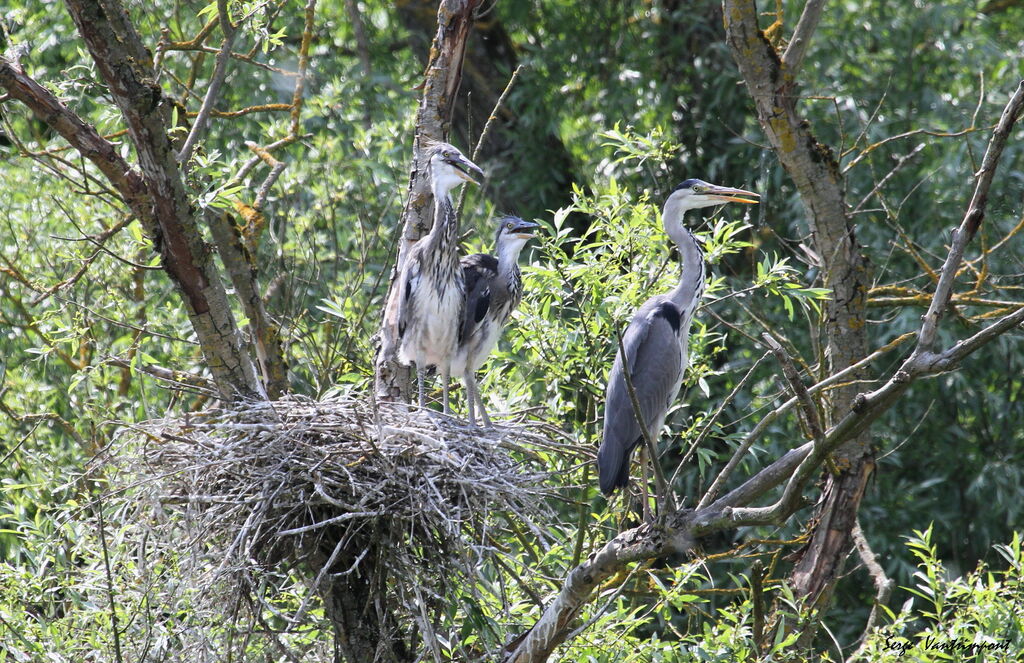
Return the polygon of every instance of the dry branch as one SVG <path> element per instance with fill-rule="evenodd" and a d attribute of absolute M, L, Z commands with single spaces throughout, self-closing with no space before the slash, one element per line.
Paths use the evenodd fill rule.
<path fill-rule="evenodd" d="M 224 35 L 223 42 L 215 60 L 215 68 L 207 87 L 203 102 L 185 142 L 176 158 L 182 165 L 183 170 L 187 173 L 189 169 L 189 161 L 194 149 L 205 133 L 212 112 L 227 74 L 227 67 L 231 54 L 231 49 L 238 32 L 237 26 L 232 23 L 230 17 L 226 0 L 217 0 L 218 19 Z"/>
<path fill-rule="evenodd" d="M 787 70 L 790 76 L 795 76 L 801 67 L 812 36 L 816 29 L 825 4 L 825 0 L 808 0 L 801 15 L 792 37 L 782 57 L 782 63 Z"/>
<path fill-rule="evenodd" d="M 801 379 L 798 371 L 791 357 L 786 353 L 784 349 L 770 334 L 764 333 L 762 337 L 782 367 L 785 378 L 802 408 L 808 430 L 811 434 L 812 439 L 819 443 L 823 440 L 823 434 L 817 408 L 806 386 Z"/>
<path fill-rule="evenodd" d="M 874 583 L 876 591 L 875 601 L 865 626 L 857 652 L 850 656 L 848 660 L 855 660 L 860 652 L 865 646 L 871 633 L 881 617 L 882 609 L 887 606 L 896 582 L 889 577 L 879 563 L 866 538 L 858 520 L 853 531 L 853 536 L 858 553 Z"/>
<path fill-rule="evenodd" d="M 976 187 L 971 201 L 961 225 L 954 233 L 952 246 L 941 271 L 935 294 L 924 319 L 919 336 L 918 347 L 921 351 L 930 351 L 934 345 L 939 320 L 949 301 L 955 277 L 961 263 L 966 245 L 974 236 L 983 220 L 989 192 L 998 162 L 1011 130 L 1024 108 L 1024 81 L 1022 81 L 1006 106 L 991 139 L 977 177 Z"/>
<path fill-rule="evenodd" d="M 34 115 L 58 133 L 103 173 L 128 206 L 145 222 L 149 218 L 148 209 L 149 201 L 146 185 L 139 171 L 128 164 L 120 155 L 115 146 L 84 121 L 46 89 L 26 74 L 20 64 L 0 56 L 0 86 L 6 89 L 11 97 L 21 102 L 32 111 Z"/>

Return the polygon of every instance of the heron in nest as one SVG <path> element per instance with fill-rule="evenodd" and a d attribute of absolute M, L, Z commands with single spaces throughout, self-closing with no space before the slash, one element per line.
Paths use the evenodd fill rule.
<path fill-rule="evenodd" d="M 433 367 L 442 377 L 443 411 L 449 413 L 449 385 L 452 361 L 456 351 L 466 297 L 465 279 L 458 255 L 459 220 L 449 192 L 464 182 L 478 183 L 484 172 L 452 145 L 438 142 L 429 148 L 428 165 L 431 189 L 434 197 L 434 221 L 431 231 L 412 247 L 400 275 L 401 292 L 397 325 L 399 339 L 398 360 L 405 365 L 415 364 L 417 373 L 418 400 L 420 407 L 425 404 L 424 383 L 426 372 Z"/>
<path fill-rule="evenodd" d="M 463 375 L 467 394 L 469 426 L 476 426 L 475 408 L 478 404 L 483 422 L 487 428 L 493 427 L 476 384 L 475 374 L 495 346 L 507 321 L 522 299 L 522 282 L 518 259 L 523 248 L 533 236 L 533 231 L 540 225 L 514 216 L 506 216 L 499 219 L 495 243 L 495 255 L 475 254 L 464 257 L 461 262 L 466 292 L 466 301 L 456 354 L 452 366 L 453 372 Z"/>

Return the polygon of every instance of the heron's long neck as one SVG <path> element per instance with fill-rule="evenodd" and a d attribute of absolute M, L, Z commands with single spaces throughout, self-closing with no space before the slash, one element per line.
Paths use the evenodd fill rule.
<path fill-rule="evenodd" d="M 434 215 L 434 223 L 428 238 L 431 245 L 438 250 L 456 246 L 459 233 L 459 227 L 458 218 L 449 191 L 434 185 L 433 192 L 435 202 Z"/>
<path fill-rule="evenodd" d="M 498 255 L 498 280 L 501 288 L 506 288 L 511 294 L 518 289 L 520 281 L 520 271 L 518 263 L 518 258 L 521 252 L 522 248 L 521 244 L 509 242 L 510 243 L 501 243 L 496 247 Z"/>
<path fill-rule="evenodd" d="M 687 323 L 702 298 L 706 283 L 706 269 L 703 250 L 690 230 L 683 225 L 682 220 L 685 209 L 681 209 L 676 201 L 670 200 L 663 209 L 663 225 L 665 231 L 677 245 L 682 259 L 682 271 L 679 283 L 668 295 L 671 300 L 683 313 Z"/>
<path fill-rule="evenodd" d="M 522 247 L 509 243 L 503 243 L 497 247 L 498 255 L 498 273 L 503 278 L 510 277 L 519 272 L 518 260 Z"/>

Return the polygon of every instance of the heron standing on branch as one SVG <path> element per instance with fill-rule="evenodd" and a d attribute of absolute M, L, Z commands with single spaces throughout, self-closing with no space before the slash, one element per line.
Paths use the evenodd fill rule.
<path fill-rule="evenodd" d="M 713 185 L 698 179 L 688 179 L 676 187 L 665 202 L 662 217 L 664 230 L 677 245 L 683 264 L 679 284 L 669 293 L 652 297 L 633 316 L 623 336 L 610 373 L 606 392 L 603 437 L 598 454 L 599 486 L 603 494 L 608 495 L 628 484 L 631 453 L 636 446 L 657 440 L 669 408 L 677 396 L 687 364 L 689 333 L 693 315 L 705 291 L 706 274 L 703 250 L 690 230 L 681 223 L 685 211 L 731 202 L 756 203 L 758 194 L 745 190 Z M 655 455 L 653 459 L 659 483 L 663 483 Z M 667 486 L 659 485 L 659 490 L 667 490 Z M 645 516 L 648 507 L 644 499 Z"/>
<path fill-rule="evenodd" d="M 522 284 L 518 258 L 521 251 L 539 225 L 513 216 L 506 216 L 499 220 L 495 250 L 497 257 L 485 254 L 475 254 L 464 257 L 461 262 L 466 290 L 466 303 L 456 356 L 452 364 L 452 371 L 463 375 L 466 387 L 469 425 L 475 426 L 475 405 L 479 405 L 481 417 L 486 427 L 492 426 L 476 384 L 475 374 L 496 344 L 503 327 L 522 299 Z"/>
<path fill-rule="evenodd" d="M 401 289 L 398 319 L 399 361 L 405 364 L 416 363 L 419 406 L 425 406 L 424 382 L 426 370 L 434 366 L 442 377 L 443 411 L 449 413 L 450 364 L 455 354 L 466 293 L 464 278 L 458 255 L 459 223 L 449 192 L 464 182 L 480 183 L 473 175 L 482 177 L 484 172 L 454 147 L 446 143 L 439 143 L 429 148 L 428 168 L 435 203 L 433 228 L 413 246 L 405 263 L 400 278 Z"/>

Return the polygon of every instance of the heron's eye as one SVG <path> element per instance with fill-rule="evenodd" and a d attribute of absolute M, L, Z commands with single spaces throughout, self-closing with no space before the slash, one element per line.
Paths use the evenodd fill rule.
<path fill-rule="evenodd" d="M 701 193 L 705 191 L 705 187 L 704 187 L 700 185 L 694 185 L 691 190 L 695 193 Z"/>
<path fill-rule="evenodd" d="M 443 157 L 447 158 L 451 156 L 451 154 L 449 151 L 445 151 L 441 153 Z"/>
<path fill-rule="evenodd" d="M 511 230 L 513 227 L 513 223 L 509 222 L 506 224 L 506 228 Z"/>

